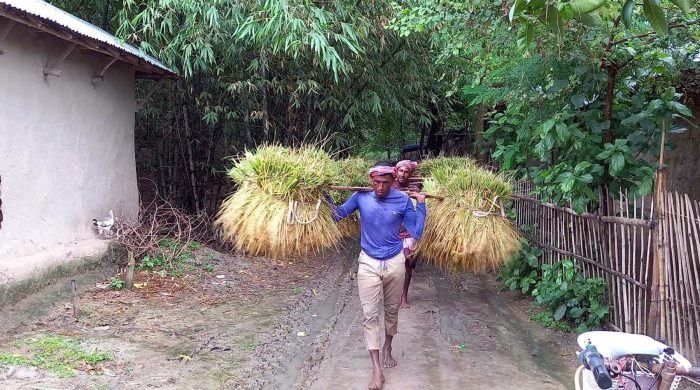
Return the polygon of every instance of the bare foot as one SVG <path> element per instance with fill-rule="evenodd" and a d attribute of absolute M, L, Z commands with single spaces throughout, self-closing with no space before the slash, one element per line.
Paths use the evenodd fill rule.
<path fill-rule="evenodd" d="M 391 352 L 392 351 L 390 347 L 388 349 L 385 344 L 385 346 L 383 349 L 382 359 L 381 361 L 382 367 L 387 368 L 391 368 L 396 367 L 398 363 L 397 364 L 396 360 L 392 357 Z"/>
<path fill-rule="evenodd" d="M 368 386 L 368 390 L 380 390 L 382 387 L 385 380 L 384 376 L 383 375 L 380 370 L 373 370 L 373 372 L 371 380 Z"/>
<path fill-rule="evenodd" d="M 410 305 L 407 299 L 404 299 L 402 298 L 400 306 L 401 309 L 405 309 L 410 308 Z"/>

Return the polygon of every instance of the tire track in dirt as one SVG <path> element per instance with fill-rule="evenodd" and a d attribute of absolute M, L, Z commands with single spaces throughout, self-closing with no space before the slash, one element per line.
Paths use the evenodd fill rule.
<path fill-rule="evenodd" d="M 561 355 L 572 351 L 575 336 L 542 329 L 538 324 L 523 322 L 517 311 L 524 311 L 524 301 L 511 300 L 515 295 L 498 296 L 493 276 L 458 275 L 453 279 L 431 268 L 424 267 L 415 274 L 411 289 L 411 308 L 399 311 L 399 333 L 394 342 L 394 355 L 400 363 L 398 367 L 384 370 L 386 381 L 384 389 L 462 389 L 466 386 L 471 389 L 566 389 L 575 365 Z M 363 339 L 362 316 L 355 284 L 349 302 L 333 321 L 335 325 L 330 340 L 324 344 L 326 350 L 315 375 L 293 388 L 329 389 L 364 389 L 369 379 L 370 363 Z M 465 348 L 453 348 L 461 344 Z"/>
<path fill-rule="evenodd" d="M 312 299 L 298 300 L 283 311 L 272 329 L 260 335 L 260 344 L 250 362 L 244 370 L 241 379 L 233 383 L 224 384 L 223 388 L 244 389 L 279 389 L 302 388 L 307 378 L 315 376 L 319 363 L 324 359 L 331 332 L 335 325 L 339 314 L 343 312 L 351 296 L 351 287 L 354 279 L 352 270 L 355 265 L 356 242 L 348 241 L 339 252 L 331 253 L 325 261 L 331 261 L 329 269 L 321 276 L 315 289 L 317 295 Z M 298 336 L 298 332 L 304 332 L 306 336 Z"/>

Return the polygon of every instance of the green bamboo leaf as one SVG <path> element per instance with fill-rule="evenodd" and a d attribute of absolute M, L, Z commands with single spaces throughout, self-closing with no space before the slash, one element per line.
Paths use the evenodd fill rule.
<path fill-rule="evenodd" d="M 518 32 L 516 40 L 516 44 L 518 49 L 522 54 L 526 54 L 533 40 L 534 36 L 534 29 L 533 25 L 529 23 L 524 23 L 526 24 L 522 25 Z"/>
<path fill-rule="evenodd" d="M 635 0 L 627 0 L 624 5 L 623 7 L 622 14 L 622 19 L 625 26 L 630 27 L 632 23 L 632 20 L 635 7 Z"/>
<path fill-rule="evenodd" d="M 598 27 L 604 24 L 601 15 L 596 11 L 588 13 L 584 14 L 575 15 L 575 18 L 585 25 L 591 27 Z"/>
<path fill-rule="evenodd" d="M 596 10 L 605 4 L 607 0 L 576 0 L 569 2 L 575 14 L 583 14 L 591 12 Z"/>
<path fill-rule="evenodd" d="M 661 36 L 664 36 L 668 34 L 668 24 L 663 10 L 657 1 L 659 0 L 643 0 L 643 10 L 645 15 L 655 32 Z"/>
<path fill-rule="evenodd" d="M 690 12 L 691 5 L 689 0 L 669 0 L 686 14 L 689 14 Z"/>
<path fill-rule="evenodd" d="M 524 0 L 516 0 L 511 8 L 509 12 L 509 21 L 512 23 L 515 18 L 519 16 L 526 7 L 528 3 Z"/>
<path fill-rule="evenodd" d="M 564 29 L 563 20 L 558 10 L 555 6 L 549 6 L 545 9 L 544 18 L 546 23 L 551 31 L 559 37 L 561 37 Z"/>

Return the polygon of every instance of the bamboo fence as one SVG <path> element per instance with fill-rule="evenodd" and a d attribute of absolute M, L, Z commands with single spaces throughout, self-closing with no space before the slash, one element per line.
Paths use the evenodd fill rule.
<path fill-rule="evenodd" d="M 569 208 L 558 207 L 530 197 L 532 183 L 518 183 L 514 204 L 517 224 L 523 235 L 544 251 L 539 262 L 549 264 L 567 258 L 576 262 L 587 277 L 602 277 L 607 282 L 611 324 L 625 332 L 646 334 L 664 340 L 691 360 L 700 361 L 700 203 L 682 194 L 666 192 L 659 196 L 662 207 L 655 207 L 653 197 L 636 198 L 625 191 L 614 196 L 606 196 L 600 191 L 599 208 L 595 213 L 587 212 L 580 214 Z"/>

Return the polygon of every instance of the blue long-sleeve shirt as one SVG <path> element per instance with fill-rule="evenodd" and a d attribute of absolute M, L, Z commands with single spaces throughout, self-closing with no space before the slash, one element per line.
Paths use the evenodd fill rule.
<path fill-rule="evenodd" d="M 383 260 L 393 257 L 403 250 L 403 243 L 399 234 L 402 223 L 413 238 L 418 240 L 422 237 L 427 211 L 425 203 L 417 203 L 415 210 L 408 195 L 395 189 L 391 189 L 389 193 L 383 198 L 377 198 L 375 192 L 356 192 L 342 205 L 335 207 L 330 197 L 326 197 L 335 211 L 335 217 L 337 221 L 346 217 L 359 209 L 361 228 L 361 246 L 367 255 L 379 260 Z"/>

